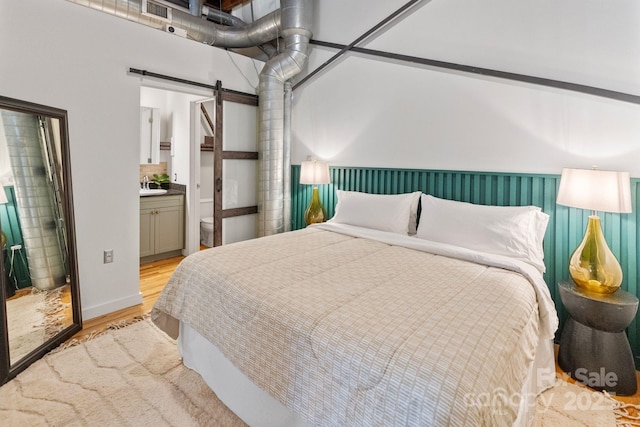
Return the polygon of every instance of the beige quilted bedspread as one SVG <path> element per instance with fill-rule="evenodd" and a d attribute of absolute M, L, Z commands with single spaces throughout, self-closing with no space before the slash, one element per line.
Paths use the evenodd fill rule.
<path fill-rule="evenodd" d="M 516 417 L 518 401 L 528 364 L 532 361 L 538 339 L 539 318 L 536 294 L 531 283 L 516 272 L 314 228 L 297 231 L 216 248 L 191 255 L 180 264 L 153 309 L 152 319 L 172 336 L 176 334 L 178 320 L 186 322 L 214 344 L 255 383 L 293 411 L 303 416 L 310 424 L 328 426 L 360 425 L 471 426 L 511 426 Z"/>

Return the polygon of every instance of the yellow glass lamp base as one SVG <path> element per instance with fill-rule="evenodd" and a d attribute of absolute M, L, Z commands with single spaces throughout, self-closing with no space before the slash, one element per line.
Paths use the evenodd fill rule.
<path fill-rule="evenodd" d="M 569 271 L 572 278 L 578 286 L 589 291 L 606 294 L 615 292 L 620 287 L 623 277 L 621 268 L 619 263 L 609 248 L 603 234 L 598 216 L 590 215 L 584 238 L 581 243 L 572 254 L 569 265 Z"/>
<path fill-rule="evenodd" d="M 314 187 L 312 192 L 312 196 L 311 201 L 306 210 L 304 216 L 305 221 L 306 225 L 324 222 L 326 219 L 326 212 L 320 200 L 319 195 L 318 188 Z"/>

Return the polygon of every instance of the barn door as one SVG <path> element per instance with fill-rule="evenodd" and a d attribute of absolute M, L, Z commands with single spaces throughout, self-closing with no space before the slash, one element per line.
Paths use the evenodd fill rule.
<path fill-rule="evenodd" d="M 257 112 L 258 100 L 257 96 L 222 89 L 219 81 L 216 92 L 215 136 L 210 138 L 206 143 L 213 141 L 214 161 L 214 246 L 255 238 L 257 234 L 257 162 L 258 158 L 257 145 Z"/>

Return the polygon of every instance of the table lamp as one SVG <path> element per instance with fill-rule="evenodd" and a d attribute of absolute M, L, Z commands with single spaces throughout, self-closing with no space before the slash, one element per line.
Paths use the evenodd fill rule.
<path fill-rule="evenodd" d="M 301 162 L 300 184 L 313 185 L 312 198 L 305 212 L 304 217 L 306 225 L 324 222 L 326 219 L 326 211 L 320 200 L 317 185 L 326 184 L 330 183 L 329 167 L 327 163 L 319 162 L 315 160 Z"/>
<path fill-rule="evenodd" d="M 622 281 L 622 271 L 619 263 L 609 248 L 604 237 L 600 223 L 600 218 L 596 215 L 596 211 L 619 213 L 628 213 L 632 211 L 629 173 L 623 172 L 606 171 L 594 169 L 569 169 L 565 168 L 562 172 L 557 199 L 557 204 L 578 208 L 591 210 L 583 240 L 573 253 L 569 263 L 569 272 L 576 285 L 589 291 L 606 294 L 615 292 L 619 288 Z"/>

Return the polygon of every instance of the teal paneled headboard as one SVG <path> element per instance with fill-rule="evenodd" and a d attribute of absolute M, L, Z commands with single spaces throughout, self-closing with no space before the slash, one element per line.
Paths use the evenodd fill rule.
<path fill-rule="evenodd" d="M 590 212 L 555 204 L 560 175 L 519 174 L 426 170 L 410 170 L 355 167 L 331 167 L 330 171 L 332 184 L 319 186 L 320 197 L 326 209 L 329 218 L 333 216 L 336 200 L 335 189 L 384 194 L 395 194 L 419 190 L 442 198 L 488 205 L 535 205 L 551 216 L 544 242 L 546 271 L 544 278 L 556 303 L 562 326 L 566 313 L 558 295 L 557 282 L 568 278 L 568 261 L 571 254 L 581 241 Z M 640 190 L 640 179 L 631 179 L 633 214 L 620 214 L 600 213 L 607 242 L 622 266 L 624 278 L 622 288 L 640 297 L 638 279 L 640 240 L 638 194 Z M 310 200 L 312 186 L 299 184 L 300 165 L 292 165 L 291 201 L 292 229 L 304 228 L 304 212 Z M 637 315 L 627 330 L 637 366 L 640 370 L 640 319 Z"/>

